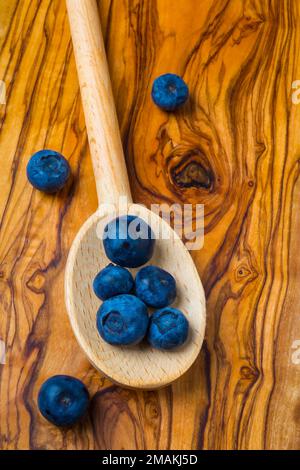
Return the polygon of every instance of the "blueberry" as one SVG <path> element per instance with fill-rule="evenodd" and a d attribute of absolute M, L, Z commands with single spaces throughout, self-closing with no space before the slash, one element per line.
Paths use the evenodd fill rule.
<path fill-rule="evenodd" d="M 189 327 L 188 321 L 181 311 L 168 307 L 154 312 L 150 319 L 148 334 L 147 338 L 149 343 L 155 348 L 159 349 L 168 350 L 181 346 L 187 340 Z"/>
<path fill-rule="evenodd" d="M 139 343 L 144 337 L 147 331 L 149 320 L 147 309 L 144 303 L 133 295 L 120 295 L 105 301 L 100 308 L 97 314 L 97 327 L 100 335 L 107 343 L 114 345 L 131 345 Z"/>
<path fill-rule="evenodd" d="M 156 308 L 162 308 L 171 304 L 176 299 L 176 282 L 173 276 L 165 270 L 155 266 L 146 266 L 139 271 L 136 277 L 135 285 L 136 289 L 136 295 L 145 303 L 149 306 Z"/>
<path fill-rule="evenodd" d="M 48 150 L 43 150 L 34 154 L 30 159 L 27 166 L 27 177 L 31 184 L 38 190 L 48 193 L 54 193 L 59 191 L 66 183 L 70 175 L 70 167 L 68 161 L 60 154 L 54 151 Z"/>
<path fill-rule="evenodd" d="M 107 224 L 104 230 L 103 244 L 107 257 L 114 263 L 124 267 L 136 268 L 141 266 L 149 261 L 153 254 L 155 243 L 154 234 L 149 226 L 145 221 L 136 216 L 126 215 L 117 218 Z"/>
<path fill-rule="evenodd" d="M 187 86 L 181 77 L 175 74 L 168 73 L 159 77 L 155 79 L 152 89 L 152 98 L 155 104 L 159 107 L 166 111 L 174 111 L 182 105 L 187 101 L 189 95 L 189 91 Z"/>
<path fill-rule="evenodd" d="M 89 403 L 89 394 L 84 384 L 76 378 L 64 375 L 58 375 L 50 378 L 44 382 L 40 389 L 38 396 L 38 406 L 41 413 L 47 420 L 57 426 L 71 426 L 80 420 L 87 411 Z"/>
<path fill-rule="evenodd" d="M 132 276 L 130 272 L 126 269 L 122 267 L 111 264 L 98 273 L 94 280 L 93 284 L 93 288 L 95 293 L 102 301 L 120 294 L 129 294 L 132 290 L 134 286 L 134 281 Z"/>

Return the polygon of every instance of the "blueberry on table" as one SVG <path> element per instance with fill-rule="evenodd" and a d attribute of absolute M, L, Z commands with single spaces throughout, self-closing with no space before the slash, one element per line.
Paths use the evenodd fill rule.
<path fill-rule="evenodd" d="M 38 406 L 41 413 L 45 419 L 57 426 L 71 426 L 80 420 L 87 411 L 89 403 L 89 394 L 84 384 L 76 378 L 64 375 L 58 375 L 50 378 L 44 382 L 40 389 L 38 396 Z"/>
<path fill-rule="evenodd" d="M 50 150 L 43 150 L 34 154 L 30 159 L 27 166 L 27 177 L 31 184 L 38 190 L 48 193 L 54 193 L 60 191 L 66 183 L 70 175 L 70 167 L 68 162 L 60 153 Z"/>
<path fill-rule="evenodd" d="M 155 104 L 159 107 L 166 111 L 174 111 L 184 104 L 187 100 L 189 96 L 189 91 L 188 87 L 182 78 L 175 74 L 168 73 L 156 78 L 153 84 L 152 91 L 152 98 Z"/>
<path fill-rule="evenodd" d="M 139 271 L 136 277 L 135 283 L 136 291 L 136 295 L 145 303 L 149 306 L 156 308 L 162 308 L 171 304 L 176 299 L 176 282 L 173 276 L 165 270 L 155 266 L 146 266 Z"/>
<path fill-rule="evenodd" d="M 144 303 L 133 295 L 120 295 L 105 301 L 100 308 L 97 314 L 97 326 L 99 333 L 103 340 L 112 345 L 133 345 L 139 343 L 145 337 L 149 322 L 147 308 Z"/>
<path fill-rule="evenodd" d="M 182 312 L 177 309 L 168 307 L 154 312 L 150 319 L 147 339 L 151 346 L 158 349 L 169 350 L 183 345 L 187 339 L 189 327 L 188 321 Z"/>
<path fill-rule="evenodd" d="M 122 267 L 111 264 L 105 268 L 98 273 L 94 280 L 93 284 L 93 288 L 95 293 L 100 300 L 105 300 L 120 294 L 129 294 L 132 290 L 134 286 L 134 281 L 131 273 L 126 269 Z"/>
<path fill-rule="evenodd" d="M 114 263 L 123 267 L 135 268 L 143 265 L 149 261 L 153 254 L 155 243 L 155 237 L 153 232 L 147 223 L 139 217 L 131 215 L 126 215 L 117 218 L 108 223 L 104 230 L 103 242 L 105 251 L 108 258 Z"/>

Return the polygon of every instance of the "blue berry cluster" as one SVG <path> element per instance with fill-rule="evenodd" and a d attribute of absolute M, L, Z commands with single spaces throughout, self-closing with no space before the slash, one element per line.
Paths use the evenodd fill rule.
<path fill-rule="evenodd" d="M 155 237 L 150 227 L 143 220 L 136 216 L 122 216 L 110 222 L 104 229 L 104 247 L 107 257 L 113 262 L 97 274 L 93 283 L 93 288 L 96 295 L 103 302 L 97 314 L 97 329 L 103 340 L 110 344 L 127 346 L 137 344 L 145 338 L 152 347 L 165 350 L 171 350 L 184 344 L 188 336 L 189 324 L 183 313 L 177 309 L 170 307 L 176 298 L 176 281 L 171 274 L 159 267 L 150 265 L 141 268 L 138 272 L 135 279 L 127 268 L 140 267 L 149 261 L 153 254 L 155 246 Z M 155 309 L 150 317 L 147 308 Z"/>

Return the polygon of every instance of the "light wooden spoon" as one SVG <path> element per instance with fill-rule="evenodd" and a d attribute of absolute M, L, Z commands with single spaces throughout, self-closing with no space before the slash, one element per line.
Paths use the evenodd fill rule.
<path fill-rule="evenodd" d="M 65 275 L 65 292 L 67 309 L 76 338 L 92 364 L 102 373 L 120 385 L 132 388 L 153 389 L 165 386 L 178 378 L 189 369 L 197 357 L 202 345 L 205 327 L 205 295 L 197 271 L 188 251 L 180 239 L 168 224 L 158 216 L 141 205 L 132 204 L 130 190 L 114 103 L 96 1 L 92 0 L 67 0 L 67 5 L 79 78 L 99 202 L 99 208 L 81 228 L 72 245 L 68 258 Z M 162 230 L 168 234 L 168 239 L 157 239 L 155 252 L 150 264 L 159 265 L 174 275 L 178 286 L 178 299 L 174 306 L 180 308 L 186 315 L 190 324 L 190 334 L 187 343 L 177 350 L 166 352 L 153 349 L 145 343 L 132 347 L 114 347 L 104 342 L 99 335 L 96 326 L 96 314 L 101 302 L 93 294 L 92 283 L 96 274 L 109 263 L 104 251 L 103 244 L 99 234 L 105 221 L 111 220 L 115 216 L 112 204 L 118 205 L 120 196 L 127 197 L 128 205 L 124 206 L 121 212 L 137 215 L 146 221 L 151 220 L 151 227 L 158 238 Z"/>

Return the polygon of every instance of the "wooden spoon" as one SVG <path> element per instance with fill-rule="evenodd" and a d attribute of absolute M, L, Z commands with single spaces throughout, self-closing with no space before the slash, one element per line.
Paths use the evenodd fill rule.
<path fill-rule="evenodd" d="M 197 357 L 202 345 L 205 327 L 205 295 L 197 271 L 188 251 L 180 239 L 168 224 L 155 214 L 143 206 L 132 203 L 130 190 L 109 75 L 96 0 L 67 0 L 67 5 L 84 109 L 99 202 L 99 208 L 81 228 L 72 245 L 68 258 L 65 275 L 65 292 L 67 308 L 73 330 L 80 345 L 95 368 L 120 385 L 132 388 L 153 389 L 165 386 L 178 378 L 189 369 Z M 120 196 L 126 197 L 128 202 L 122 209 L 121 214 L 129 213 L 140 217 L 146 221 L 151 220 L 151 227 L 158 238 L 162 228 L 166 237 L 157 239 L 155 251 L 151 263 L 164 268 L 176 277 L 178 288 L 178 299 L 174 306 L 181 309 L 186 315 L 190 324 L 190 334 L 187 343 L 177 350 L 166 352 L 153 349 L 145 343 L 132 347 L 114 347 L 104 342 L 99 335 L 96 326 L 96 314 L 101 302 L 93 293 L 92 284 L 95 275 L 109 263 L 104 251 L 103 244 L 98 232 L 102 230 L 104 222 L 115 217 L 114 206 L 119 204 Z"/>

